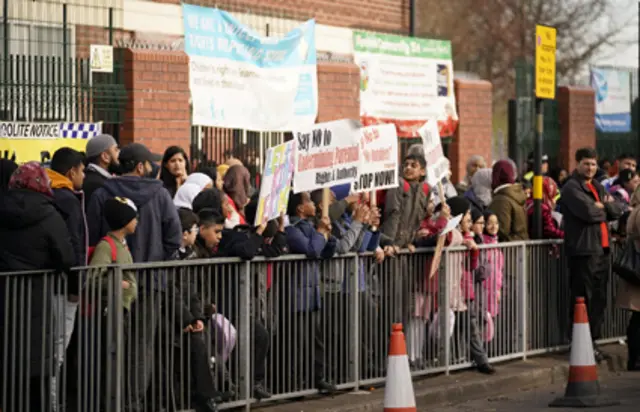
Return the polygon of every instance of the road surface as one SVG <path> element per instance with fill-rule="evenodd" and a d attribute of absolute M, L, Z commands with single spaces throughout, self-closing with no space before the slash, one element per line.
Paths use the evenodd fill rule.
<path fill-rule="evenodd" d="M 549 408 L 548 403 L 564 393 L 564 385 L 546 387 L 524 392 L 516 392 L 488 398 L 465 402 L 460 404 L 451 404 L 433 409 L 439 412 L 539 412 L 580 411 L 584 409 L 558 408 Z M 592 409 L 597 411 L 608 412 L 625 412 L 640 411 L 640 372 L 624 373 L 611 376 L 601 381 L 602 394 L 611 399 L 617 399 L 621 404 L 617 406 Z"/>

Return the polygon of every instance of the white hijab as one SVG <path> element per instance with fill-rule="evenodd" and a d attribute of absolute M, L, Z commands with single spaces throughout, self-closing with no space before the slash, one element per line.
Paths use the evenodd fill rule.
<path fill-rule="evenodd" d="M 178 208 L 186 208 L 192 211 L 192 203 L 196 196 L 208 185 L 213 183 L 212 179 L 203 173 L 193 173 L 187 177 L 184 184 L 179 188 L 174 197 L 174 205 Z"/>
<path fill-rule="evenodd" d="M 476 196 L 478 200 L 482 202 L 485 207 L 489 206 L 491 204 L 492 196 L 492 191 L 491 187 L 492 179 L 492 168 L 484 168 L 476 171 L 476 173 L 472 176 L 471 181 L 471 188 Z"/>

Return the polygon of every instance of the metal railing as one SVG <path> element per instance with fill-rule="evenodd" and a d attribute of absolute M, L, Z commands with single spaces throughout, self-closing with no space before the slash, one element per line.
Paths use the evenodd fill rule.
<path fill-rule="evenodd" d="M 560 241 L 533 241 L 481 246 L 477 261 L 465 248 L 446 248 L 437 275 L 428 278 L 432 250 L 420 250 L 412 254 L 404 253 L 378 264 L 373 255 L 345 255 L 319 261 L 291 255 L 271 260 L 259 258 L 249 262 L 231 258 L 142 264 L 77 270 L 78 307 L 74 325 L 74 305 L 62 297 L 77 279 L 48 272 L 0 274 L 0 327 L 1 363 L 0 406 L 3 411 L 57 410 L 99 411 L 142 410 L 191 410 L 200 398 L 214 395 L 225 399 L 222 409 L 254 404 L 258 386 L 272 393 L 271 402 L 318 393 L 318 387 L 332 381 L 343 391 L 384 382 L 388 338 L 392 322 L 403 322 L 414 377 L 467 368 L 487 357 L 492 363 L 557 351 L 567 346 L 571 329 L 569 279 Z M 625 335 L 627 314 L 615 308 L 616 277 L 611 273 L 608 292 L 609 300 L 603 331 L 602 341 L 618 340 Z M 138 297 L 128 309 L 128 293 L 123 293 L 122 280 L 136 278 Z M 202 332 L 183 331 L 198 320 L 205 324 Z M 484 268 L 483 277 L 473 270 L 475 261 Z M 231 322 L 223 322 L 214 314 L 221 314 Z M 63 341 L 71 339 L 65 354 Z M 466 298 L 474 290 L 474 302 Z"/>

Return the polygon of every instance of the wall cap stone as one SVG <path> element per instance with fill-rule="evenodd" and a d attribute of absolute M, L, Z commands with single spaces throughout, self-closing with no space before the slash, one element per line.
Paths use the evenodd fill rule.
<path fill-rule="evenodd" d="M 454 79 L 454 87 L 462 89 L 472 89 L 490 90 L 494 87 L 491 82 L 484 80 L 480 80 L 458 79 Z"/>

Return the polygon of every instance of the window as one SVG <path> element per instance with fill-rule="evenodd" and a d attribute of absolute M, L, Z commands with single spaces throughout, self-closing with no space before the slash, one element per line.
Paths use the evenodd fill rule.
<path fill-rule="evenodd" d="M 67 28 L 66 40 L 63 28 L 59 26 L 16 21 L 8 23 L 8 42 L 4 37 L 4 24 L 0 22 L 0 50 L 3 58 L 0 70 L 0 119 L 12 121 L 49 121 L 66 120 L 71 112 L 72 106 L 74 72 L 72 63 L 75 49 L 71 44 L 73 32 L 71 28 Z M 4 50 L 8 45 L 8 53 Z"/>

